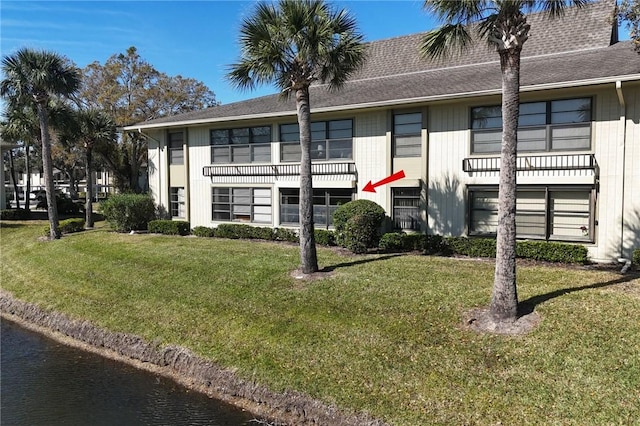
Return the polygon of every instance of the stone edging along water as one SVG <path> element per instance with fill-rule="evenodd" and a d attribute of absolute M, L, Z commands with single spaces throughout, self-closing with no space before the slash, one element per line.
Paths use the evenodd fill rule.
<path fill-rule="evenodd" d="M 74 320 L 61 313 L 47 311 L 36 305 L 18 300 L 9 293 L 0 290 L 0 312 L 6 319 L 14 321 L 68 344 L 128 363 L 137 367 L 171 378 L 192 389 L 205 393 L 210 396 L 241 407 L 255 414 L 269 419 L 279 425 L 325 425 L 384 426 L 384 422 L 372 418 L 366 414 L 352 414 L 344 413 L 334 406 L 330 406 L 301 393 L 293 391 L 281 393 L 274 392 L 262 385 L 239 378 L 234 372 L 196 355 L 186 348 L 173 345 L 160 346 L 134 335 L 108 331 L 83 320 Z"/>

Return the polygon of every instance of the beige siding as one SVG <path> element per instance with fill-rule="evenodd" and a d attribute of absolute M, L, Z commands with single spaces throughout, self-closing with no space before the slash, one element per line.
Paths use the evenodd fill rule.
<path fill-rule="evenodd" d="M 430 108 L 429 112 L 428 139 L 427 207 L 428 233 L 443 235 L 461 235 L 465 233 L 465 212 L 464 189 L 468 179 L 462 171 L 462 159 L 467 156 L 469 140 L 468 121 L 468 110 L 466 106 L 461 104 L 448 104 Z"/>
<path fill-rule="evenodd" d="M 165 148 L 165 132 L 158 130 L 145 133 L 149 136 L 148 141 L 148 167 L 149 189 L 152 196 L 157 204 L 167 209 L 169 208 L 168 201 L 168 179 L 167 168 L 168 164 L 167 157 L 167 151 Z"/>
<path fill-rule="evenodd" d="M 631 253 L 634 248 L 640 248 L 640 84 L 636 83 L 633 87 L 626 82 L 627 86 L 623 86 L 627 108 L 626 113 L 626 137 L 624 195 L 625 206 L 624 215 L 623 235 L 622 240 L 624 257 L 631 258 Z"/>
<path fill-rule="evenodd" d="M 190 128 L 188 132 L 189 158 L 189 172 L 190 190 L 188 195 L 190 207 L 190 221 L 192 227 L 199 226 L 211 226 L 211 179 L 203 175 L 203 167 L 211 165 L 211 152 L 209 134 L 209 129 L 206 127 L 197 127 L 195 128 Z"/>
<path fill-rule="evenodd" d="M 390 208 L 388 204 L 389 186 L 378 187 L 375 193 L 363 192 L 362 188 L 370 181 L 374 183 L 380 181 L 390 174 L 391 170 L 390 136 L 387 131 L 390 118 L 387 111 L 377 111 L 369 113 L 358 115 L 355 120 L 354 157 L 358 173 L 357 198 L 371 200 L 379 204 L 389 213 Z"/>

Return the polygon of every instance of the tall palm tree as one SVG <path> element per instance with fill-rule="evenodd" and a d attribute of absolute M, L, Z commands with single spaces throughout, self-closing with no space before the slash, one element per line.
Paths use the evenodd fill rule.
<path fill-rule="evenodd" d="M 301 147 L 300 182 L 300 239 L 301 269 L 304 274 L 318 271 L 318 266 L 314 235 L 311 162 L 310 87 L 314 82 L 329 83 L 329 90 L 338 90 L 353 73 L 360 69 L 365 59 L 365 47 L 362 34 L 358 33 L 355 20 L 344 10 L 335 11 L 321 0 L 281 0 L 277 3 L 260 3 L 256 6 L 254 14 L 243 21 L 240 31 L 241 59 L 231 67 L 228 77 L 238 88 L 253 88 L 258 84 L 275 83 L 284 98 L 295 95 Z"/>
<path fill-rule="evenodd" d="M 2 71 L 5 77 L 0 84 L 0 95 L 8 100 L 9 108 L 15 108 L 21 105 L 35 104 L 38 115 L 41 135 L 43 168 L 45 175 L 45 186 L 47 198 L 47 207 L 50 226 L 50 239 L 60 238 L 58 215 L 54 190 L 53 169 L 51 155 L 51 144 L 48 121 L 48 104 L 51 96 L 67 96 L 78 90 L 80 83 L 80 75 L 78 71 L 67 63 L 63 57 L 53 52 L 40 51 L 24 48 L 2 59 Z"/>
<path fill-rule="evenodd" d="M 76 141 L 84 152 L 85 160 L 86 182 L 86 199 L 85 210 L 86 214 L 85 225 L 86 228 L 92 228 L 94 224 L 93 215 L 93 155 L 94 149 L 106 144 L 115 144 L 117 139 L 116 132 L 116 127 L 111 117 L 102 111 L 94 109 L 80 110 L 76 112 L 76 117 L 77 125 Z"/>
<path fill-rule="evenodd" d="M 518 314 L 518 303 L 516 281 L 516 184 L 517 134 L 519 110 L 520 62 L 522 47 L 528 38 L 530 26 L 524 13 L 542 11 L 549 18 L 561 16 L 569 5 L 583 6 L 589 0 L 469 0 L 461 1 L 439 0 L 424 0 L 424 8 L 443 21 L 443 26 L 427 33 L 422 41 L 421 52 L 426 56 L 435 58 L 445 55 L 455 48 L 463 50 L 474 42 L 473 33 L 479 39 L 483 39 L 496 48 L 500 58 L 502 81 L 502 114 L 503 126 L 501 148 L 501 163 L 499 179 L 499 197 L 496 262 L 494 284 L 490 307 L 490 315 L 495 322 L 515 321 Z"/>

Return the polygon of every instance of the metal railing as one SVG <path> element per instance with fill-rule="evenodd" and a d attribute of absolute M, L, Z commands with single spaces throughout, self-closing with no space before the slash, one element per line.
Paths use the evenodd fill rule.
<path fill-rule="evenodd" d="M 599 176 L 599 167 L 594 154 L 570 154 L 568 155 L 525 156 L 517 157 L 517 171 L 544 171 L 567 170 L 593 170 L 595 176 Z M 463 159 L 462 165 L 463 171 L 468 173 L 477 172 L 499 172 L 501 160 L 499 157 L 475 157 Z"/>
<path fill-rule="evenodd" d="M 300 164 L 279 164 L 277 165 L 243 165 L 235 166 L 231 165 L 217 166 L 207 166 L 203 167 L 203 175 L 207 177 L 251 176 L 300 176 Z M 344 162 L 340 163 L 332 163 L 312 164 L 312 175 L 318 176 L 322 175 L 326 176 L 331 175 L 352 175 L 357 178 L 357 170 L 354 162 Z"/>

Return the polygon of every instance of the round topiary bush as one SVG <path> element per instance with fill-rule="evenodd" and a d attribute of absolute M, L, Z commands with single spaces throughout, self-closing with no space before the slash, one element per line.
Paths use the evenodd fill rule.
<path fill-rule="evenodd" d="M 379 205 L 373 201 L 361 199 L 352 201 L 338 207 L 333 216 L 333 224 L 336 230 L 336 243 L 341 246 L 347 248 L 355 253 L 362 253 L 366 252 L 368 248 L 374 248 L 378 246 L 381 234 L 380 230 L 385 218 L 385 210 Z"/>

